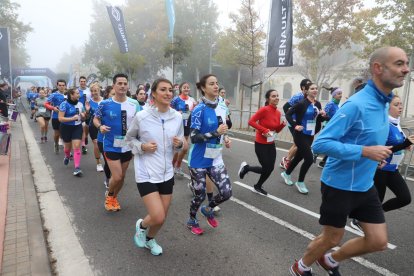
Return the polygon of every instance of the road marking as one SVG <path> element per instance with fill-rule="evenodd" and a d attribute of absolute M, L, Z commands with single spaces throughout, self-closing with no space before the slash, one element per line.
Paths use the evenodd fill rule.
<path fill-rule="evenodd" d="M 269 194 L 266 197 L 295 209 L 309 215 L 318 219 L 319 219 L 320 215 L 320 214 L 314 212 L 302 207 L 285 200 Z M 238 181 L 233 182 L 233 183 L 239 186 L 254 192 L 254 188 L 248 185 L 240 182 Z M 345 226 L 345 230 L 359 236 L 363 236 L 363 234 L 359 232 L 348 226 Z M 394 249 L 398 246 L 388 243 L 387 247 L 390 249 Z"/>
<path fill-rule="evenodd" d="M 256 213 L 266 218 L 303 236 L 311 240 L 315 239 L 315 235 L 312 234 L 289 223 L 276 217 L 257 208 L 251 205 L 236 198 L 232 197 L 231 196 L 230 200 Z M 351 259 L 358 263 L 367 268 L 375 271 L 382 275 L 393 276 L 398 276 L 394 273 L 367 260 L 363 258 L 359 257 L 355 257 Z M 339 246 L 332 249 L 335 250 L 339 250 Z"/>

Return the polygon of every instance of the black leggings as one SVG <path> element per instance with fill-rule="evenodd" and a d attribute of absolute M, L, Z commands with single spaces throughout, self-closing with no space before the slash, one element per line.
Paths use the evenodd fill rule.
<path fill-rule="evenodd" d="M 383 202 L 385 195 L 387 187 L 394 193 L 396 197 L 389 200 L 382 204 L 384 212 L 386 212 L 401 208 L 411 203 L 411 197 L 409 189 L 406 183 L 398 171 L 390 171 L 376 170 L 374 178 L 374 183 L 378 192 L 379 197 L 381 202 Z"/>
<path fill-rule="evenodd" d="M 104 161 L 104 172 L 107 179 L 111 178 L 111 172 L 107 163 L 107 160 L 103 150 L 103 143 L 98 141 L 97 143 L 98 145 L 99 150 L 101 153 L 103 157 Z"/>
<path fill-rule="evenodd" d="M 293 134 L 294 142 L 298 148 L 296 154 L 285 173 L 289 176 L 302 159 L 305 159 L 301 167 L 299 175 L 298 182 L 303 182 L 305 178 L 306 174 L 313 162 L 313 154 L 311 150 L 311 146 L 313 141 L 314 136 L 307 135 L 302 133 L 298 131 L 294 131 L 294 136 Z"/>
<path fill-rule="evenodd" d="M 274 143 L 270 144 L 262 144 L 255 142 L 255 152 L 259 162 L 261 166 L 247 166 L 246 171 L 250 171 L 255 173 L 260 174 L 260 177 L 256 185 L 256 186 L 261 187 L 263 184 L 269 177 L 274 169 L 274 166 L 276 158 L 276 149 Z"/>

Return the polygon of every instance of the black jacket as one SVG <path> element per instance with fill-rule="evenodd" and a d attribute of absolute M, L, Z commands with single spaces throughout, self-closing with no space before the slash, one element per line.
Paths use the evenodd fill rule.
<path fill-rule="evenodd" d="M 306 97 L 305 98 L 297 103 L 291 107 L 289 109 L 285 115 L 286 118 L 292 128 L 295 128 L 295 126 L 300 125 L 306 112 L 309 105 L 312 104 Z M 327 119 L 321 116 L 317 116 L 316 123 L 315 134 L 319 132 L 321 128 L 321 123 Z M 321 111 L 322 109 L 321 103 L 319 101 L 315 101 L 314 105 Z M 297 115 L 295 121 L 292 116 L 293 114 Z"/>

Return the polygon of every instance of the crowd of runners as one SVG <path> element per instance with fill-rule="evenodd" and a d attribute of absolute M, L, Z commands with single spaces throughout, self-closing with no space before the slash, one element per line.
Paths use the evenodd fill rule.
<path fill-rule="evenodd" d="M 148 214 L 136 221 L 135 243 L 137 247 L 148 248 L 153 255 L 160 255 L 164 251 L 155 239 L 167 216 L 172 197 L 175 177 L 185 176 L 182 160 L 186 158 L 191 181 L 188 185 L 193 195 L 188 211 L 188 219 L 185 223 L 190 232 L 196 235 L 204 234 L 198 219 L 199 212 L 213 229 L 219 226 L 216 215 L 220 205 L 232 196 L 232 185 L 223 158 L 223 149 L 232 147 L 228 132 L 232 125 L 229 106 L 224 87 L 220 87 L 218 77 L 212 74 L 204 75 L 196 85 L 201 95 L 200 99 L 193 99 L 189 81 L 174 86 L 168 79 L 160 78 L 151 84 L 139 85 L 134 94 L 129 91 L 128 75 L 116 73 L 111 86 L 104 88 L 96 81 L 87 88 L 85 76 L 79 78 L 79 88 L 66 88 L 66 80 L 58 80 L 55 90 L 34 87 L 26 93 L 32 112 L 30 117 L 38 123 L 40 130 L 39 142 L 45 145 L 52 144 L 56 155 L 63 144 L 63 166 L 73 163 L 73 175 L 79 177 L 86 173 L 81 168 L 81 159 L 89 155 L 86 146 L 90 141 L 93 145 L 93 157 L 96 161 L 96 172 L 104 172 L 106 192 L 102 202 L 106 211 L 115 212 L 122 210 L 118 195 L 122 188 L 130 161 L 134 159 L 135 182 Z M 294 185 L 302 195 L 309 194 L 305 182 L 306 174 L 319 155 L 324 158 L 317 165 L 322 168 L 321 185 L 322 198 L 319 221 L 323 228 L 322 233 L 309 244 L 304 254 L 289 269 L 290 275 L 312 275 L 311 265 L 315 262 L 331 275 L 339 275 L 339 263 L 345 259 L 385 249 L 388 241 L 384 213 L 408 205 L 411 201 L 410 190 L 397 169 L 404 158 L 404 150 L 411 147 L 414 137 L 406 137 L 400 126 L 401 100 L 392 90 L 403 85 L 404 78 L 409 72 L 407 54 L 397 47 L 384 47 L 372 53 L 369 63 L 371 78 L 348 99 L 341 102 L 343 92 L 340 87 L 326 87 L 333 98 L 324 108 L 318 100 L 319 86 L 307 78 L 299 84 L 301 91 L 292 97 L 283 107 L 279 108 L 279 92 L 272 88 L 265 93 L 265 104 L 249 120 L 248 124 L 256 130 L 254 147 L 259 165 L 241 163 L 238 175 L 242 180 L 249 173 L 260 174 L 257 182 L 253 184 L 253 190 L 262 195 L 268 195 L 263 186 L 275 168 L 277 135 L 284 127 L 289 127 L 294 143 L 279 165 L 284 169 L 279 178 L 287 185 Z M 336 251 L 330 250 L 341 242 L 348 217 L 352 226 L 366 235 L 348 240 Z M 383 202 L 387 186 L 396 196 Z M 302 161 L 296 182 L 292 180 L 291 174 Z M 53 128 L 52 143 L 48 142 L 48 130 L 50 120 Z M 287 121 L 282 120 L 284 112 Z"/>

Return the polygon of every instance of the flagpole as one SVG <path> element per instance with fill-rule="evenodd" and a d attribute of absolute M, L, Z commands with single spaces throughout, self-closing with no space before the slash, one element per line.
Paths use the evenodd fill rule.
<path fill-rule="evenodd" d="M 174 67 L 174 50 L 175 52 L 174 45 L 174 37 L 173 35 L 171 40 L 172 52 L 172 62 L 171 60 L 172 64 L 172 81 L 173 85 L 175 84 L 175 80 Z"/>

